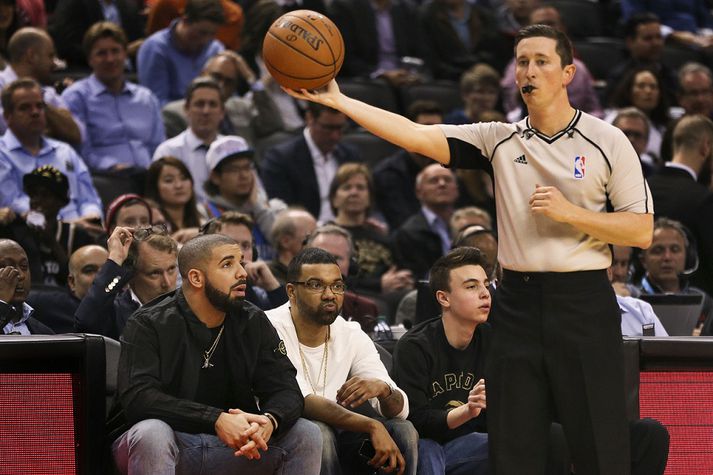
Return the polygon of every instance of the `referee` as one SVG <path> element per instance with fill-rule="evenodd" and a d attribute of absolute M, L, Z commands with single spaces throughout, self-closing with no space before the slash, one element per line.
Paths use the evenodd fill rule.
<path fill-rule="evenodd" d="M 600 120 L 571 107 L 566 88 L 575 75 L 571 43 L 565 35 L 546 25 L 532 25 L 521 30 L 515 40 L 516 82 L 530 115 L 515 124 L 483 123 L 459 126 L 415 124 L 407 119 L 344 96 L 333 80 L 325 91 L 288 91 L 295 97 L 319 102 L 341 111 L 371 132 L 412 152 L 423 154 L 453 168 L 483 168 L 494 173 L 499 237 L 499 260 L 504 270 L 503 282 L 496 292 L 492 315 L 493 343 L 486 370 L 491 467 L 495 474 L 539 475 L 544 472 L 550 421 L 561 421 L 578 475 L 588 474 L 617 475 L 630 473 L 629 436 L 625 408 L 619 309 L 605 271 L 612 261 L 609 244 L 646 248 L 652 242 L 653 204 L 637 155 L 622 132 Z"/>

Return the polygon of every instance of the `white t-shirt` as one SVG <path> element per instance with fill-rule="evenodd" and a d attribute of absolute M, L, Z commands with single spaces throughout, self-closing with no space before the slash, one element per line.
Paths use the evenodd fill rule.
<path fill-rule="evenodd" d="M 372 341 L 357 322 L 348 322 L 339 315 L 330 327 L 330 338 L 328 342 L 327 377 L 325 388 L 323 370 L 319 373 L 324 353 L 324 344 L 313 348 L 299 344 L 290 312 L 290 302 L 265 313 L 284 342 L 288 357 L 297 370 L 297 381 L 304 396 L 315 393 L 335 402 L 337 392 L 350 377 L 374 378 L 381 380 L 396 388 L 395 383 L 388 374 Z M 405 420 L 409 411 L 408 397 L 401 389 L 395 388 L 401 393 L 404 400 L 402 411 L 394 417 Z M 315 387 L 315 392 L 305 376 L 298 344 L 300 345 L 311 380 Z M 374 397 L 368 401 L 378 413 L 383 416 L 378 399 Z"/>

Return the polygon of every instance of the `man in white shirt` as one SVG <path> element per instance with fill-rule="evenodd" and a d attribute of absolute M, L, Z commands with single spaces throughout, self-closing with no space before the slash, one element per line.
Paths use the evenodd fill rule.
<path fill-rule="evenodd" d="M 224 101 L 219 83 L 208 77 L 201 76 L 192 81 L 186 93 L 185 110 L 189 126 L 184 132 L 164 142 L 158 146 L 153 156 L 153 161 L 168 156 L 173 156 L 181 160 L 188 168 L 194 183 L 198 184 L 194 189 L 197 202 L 207 201 L 207 195 L 202 185 L 209 177 L 209 169 L 206 159 L 206 154 L 211 143 L 222 136 L 219 132 L 219 127 L 225 113 Z"/>
<path fill-rule="evenodd" d="M 290 263 L 287 274 L 288 303 L 266 313 L 284 342 L 288 356 L 297 370 L 297 380 L 305 399 L 304 416 L 314 421 L 321 428 L 323 441 L 321 474 L 341 474 L 340 462 L 353 469 L 360 459 L 375 469 L 382 467 L 388 472 L 416 474 L 417 434 L 411 423 L 405 420 L 408 415 L 408 400 L 404 392 L 398 388 L 388 374 L 373 343 L 356 322 L 348 322 L 339 316 L 346 287 L 339 267 L 334 257 L 323 249 L 307 248 L 300 252 Z M 358 411 L 375 410 L 374 418 L 352 411 L 368 401 L 368 405 Z"/>

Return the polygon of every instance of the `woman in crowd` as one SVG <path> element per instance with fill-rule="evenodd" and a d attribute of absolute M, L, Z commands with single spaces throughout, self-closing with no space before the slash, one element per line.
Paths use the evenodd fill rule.
<path fill-rule="evenodd" d="M 121 195 L 114 199 L 107 208 L 105 215 L 105 225 L 107 236 L 110 236 L 116 226 L 135 228 L 139 228 L 148 226 L 152 224 L 152 215 L 150 205 L 139 195 L 130 193 Z"/>
<path fill-rule="evenodd" d="M 206 220 L 197 206 L 194 190 L 194 183 L 188 168 L 176 157 L 166 156 L 153 162 L 147 171 L 146 197 L 156 202 L 162 215 L 166 218 L 169 230 L 173 233 L 172 236 L 180 243 L 184 242 L 198 234 L 198 229 Z"/>
<path fill-rule="evenodd" d="M 661 154 L 661 145 L 662 137 L 670 121 L 668 100 L 661 90 L 661 81 L 657 72 L 648 67 L 638 67 L 629 71 L 622 79 L 615 89 L 611 99 L 610 109 L 605 120 L 611 123 L 617 114 L 617 110 L 625 107 L 634 106 L 645 113 L 649 121 L 649 138 L 647 146 L 647 152 L 658 158 Z"/>
<path fill-rule="evenodd" d="M 383 226 L 369 218 L 373 198 L 373 181 L 367 166 L 357 163 L 346 163 L 339 168 L 330 186 L 329 198 L 335 215 L 334 223 L 346 229 L 351 233 L 355 248 L 354 258 L 358 269 L 356 275 L 350 277 L 349 284 L 358 292 L 366 293 L 370 296 L 383 299 L 389 304 L 394 293 L 396 298 L 400 298 L 404 292 L 414 288 L 414 280 L 410 271 L 397 269 L 394 262 L 390 241 Z"/>

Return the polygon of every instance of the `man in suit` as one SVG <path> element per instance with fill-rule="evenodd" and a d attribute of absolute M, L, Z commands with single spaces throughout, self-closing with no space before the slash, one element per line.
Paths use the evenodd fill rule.
<path fill-rule="evenodd" d="M 648 179 L 655 205 L 656 218 L 666 217 L 679 221 L 691 230 L 697 242 L 700 260 L 699 269 L 692 277 L 693 283 L 709 293 L 713 293 L 713 194 L 696 180 L 709 174 L 713 152 L 713 121 L 701 115 L 686 115 L 676 125 L 673 132 L 673 159 L 658 173 Z"/>
<path fill-rule="evenodd" d="M 133 312 L 160 295 L 175 290 L 178 272 L 177 261 L 177 244 L 167 233 L 165 227 L 159 226 L 135 229 L 117 226 L 107 241 L 108 259 L 100 269 L 75 314 L 75 331 L 100 334 L 118 340 L 128 319 Z"/>
<path fill-rule="evenodd" d="M 450 248 L 451 237 L 449 231 L 448 224 L 458 197 L 458 189 L 454 173 L 438 164 L 431 164 L 423 169 L 416 178 L 416 195 L 421 205 L 421 209 L 410 217 L 404 223 L 394 234 L 396 258 L 399 267 L 410 269 L 415 277 L 419 279 L 426 278 L 430 268 L 436 259 L 447 253 Z"/>
<path fill-rule="evenodd" d="M 406 57 L 424 58 L 424 54 L 419 32 L 416 10 L 406 2 L 398 0 L 335 0 L 329 7 L 330 15 L 342 34 L 345 44 L 349 45 L 341 72 L 344 77 L 382 77 L 395 86 L 405 85 L 418 80 L 417 76 L 402 66 L 401 58 Z"/>
<path fill-rule="evenodd" d="M 320 221 L 325 223 L 334 217 L 329 200 L 329 188 L 339 166 L 347 162 L 362 161 L 352 147 L 340 142 L 347 124 L 347 119 L 344 113 L 310 102 L 306 115 L 307 125 L 302 135 L 269 149 L 265 154 L 261 163 L 260 170 L 264 185 L 269 197 L 281 199 L 289 205 L 301 205 Z"/>

